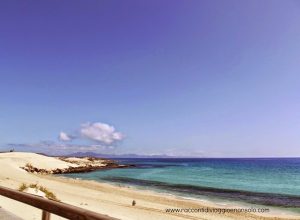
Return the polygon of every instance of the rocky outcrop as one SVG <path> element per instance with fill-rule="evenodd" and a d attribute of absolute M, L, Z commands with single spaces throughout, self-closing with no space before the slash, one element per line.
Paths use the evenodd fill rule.
<path fill-rule="evenodd" d="M 59 159 L 69 163 L 73 163 L 74 165 L 75 166 L 70 166 L 67 168 L 58 168 L 50 170 L 42 169 L 35 167 L 30 164 L 26 164 L 25 166 L 21 168 L 30 173 L 43 174 L 57 174 L 76 173 L 80 173 L 89 172 L 97 170 L 106 169 L 121 168 L 136 167 L 133 165 L 121 165 L 112 160 L 108 160 L 95 158 L 75 158 L 60 157 Z"/>

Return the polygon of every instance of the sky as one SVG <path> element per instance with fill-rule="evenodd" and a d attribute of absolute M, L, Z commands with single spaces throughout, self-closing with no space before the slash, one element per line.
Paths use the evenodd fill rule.
<path fill-rule="evenodd" d="M 153 0 L 149 1 L 131 0 L 124 1 L 108 0 L 51 0 L 37 1 L 12 0 L 0 2 L 0 150 L 10 149 L 49 153 L 94 152 L 120 154 L 133 153 L 146 155 L 161 154 L 190 157 L 290 157 L 300 156 L 300 2 L 290 0 L 226 0 Z"/>

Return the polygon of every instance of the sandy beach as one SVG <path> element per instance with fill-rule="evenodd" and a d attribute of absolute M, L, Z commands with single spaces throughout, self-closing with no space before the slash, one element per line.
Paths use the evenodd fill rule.
<path fill-rule="evenodd" d="M 0 176 L 0 185 L 14 189 L 18 189 L 22 183 L 29 184 L 37 184 L 47 188 L 56 195 L 59 200 L 63 202 L 121 219 L 141 219 L 148 220 L 153 219 L 158 220 L 173 219 L 177 220 L 190 219 L 196 220 L 197 219 L 260 219 L 300 219 L 295 215 L 284 213 L 271 209 L 269 213 L 265 214 L 253 213 L 228 213 L 224 214 L 212 213 L 184 213 L 166 213 L 165 209 L 172 208 L 192 208 L 197 209 L 205 207 L 216 208 L 238 208 L 236 207 L 231 207 L 214 204 L 210 202 L 206 202 L 181 198 L 174 196 L 132 188 L 112 185 L 90 181 L 66 178 L 60 176 L 29 173 L 20 168 L 29 163 L 38 168 L 50 170 L 58 168 L 64 169 L 69 167 L 76 166 L 76 164 L 65 161 L 55 158 L 32 153 L 22 153 L 14 152 L 12 153 L 0 153 L 0 160 L 1 171 Z M 37 209 L 4 197 L 0 196 L 0 206 L 5 209 L 27 220 L 40 219 L 41 211 Z M 52 219 L 64 219 L 57 216 L 52 216 Z M 132 200 L 136 200 L 136 206 L 132 206 Z"/>

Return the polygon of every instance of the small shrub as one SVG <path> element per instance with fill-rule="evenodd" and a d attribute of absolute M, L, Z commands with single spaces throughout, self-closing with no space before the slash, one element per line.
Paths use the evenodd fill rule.
<path fill-rule="evenodd" d="M 18 190 L 22 192 L 27 189 L 30 188 L 35 189 L 36 192 L 38 192 L 38 190 L 39 190 L 44 193 L 45 193 L 45 197 L 51 200 L 58 201 L 60 201 L 53 192 L 49 191 L 46 187 L 41 186 L 40 187 L 37 183 L 33 184 L 34 183 L 27 185 L 24 183 L 23 183 L 19 186 Z"/>
<path fill-rule="evenodd" d="M 33 167 L 34 166 L 30 163 L 26 163 L 25 167 L 32 169 Z"/>
<path fill-rule="evenodd" d="M 29 187 L 24 183 L 23 183 L 19 186 L 18 190 L 22 192 Z"/>
<path fill-rule="evenodd" d="M 29 187 L 32 188 L 37 188 L 39 186 L 36 184 L 30 184 Z"/>
<path fill-rule="evenodd" d="M 46 191 L 45 194 L 47 198 L 52 200 L 59 201 L 54 193 L 50 192 L 51 191 Z"/>
<path fill-rule="evenodd" d="M 50 191 L 46 188 L 42 186 L 41 187 L 40 185 L 39 190 L 45 193 L 46 198 L 47 198 L 51 200 L 59 201 L 54 193 Z"/>

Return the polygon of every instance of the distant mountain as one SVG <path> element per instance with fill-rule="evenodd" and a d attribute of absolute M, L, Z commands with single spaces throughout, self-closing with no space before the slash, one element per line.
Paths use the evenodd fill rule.
<path fill-rule="evenodd" d="M 129 154 L 119 154 L 121 155 L 113 154 L 105 154 L 90 152 L 76 152 L 71 154 L 65 155 L 63 156 L 72 157 L 91 157 L 108 158 L 172 158 L 171 156 L 165 155 L 164 154 L 160 155 L 147 155 Z"/>

